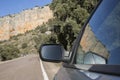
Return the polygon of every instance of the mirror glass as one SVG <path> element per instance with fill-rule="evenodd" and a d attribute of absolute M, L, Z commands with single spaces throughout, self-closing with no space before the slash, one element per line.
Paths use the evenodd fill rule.
<path fill-rule="evenodd" d="M 46 45 L 48 44 L 44 45 L 42 45 L 41 48 L 40 53 L 41 57 L 45 62 L 45 60 L 50 61 L 61 61 L 62 59 L 63 49 L 61 45 L 53 44 L 49 45 L 51 44 Z"/>
<path fill-rule="evenodd" d="M 101 56 L 98 55 L 92 52 L 88 52 L 88 54 L 87 52 L 84 58 L 84 64 L 106 64 L 106 59 Z"/>

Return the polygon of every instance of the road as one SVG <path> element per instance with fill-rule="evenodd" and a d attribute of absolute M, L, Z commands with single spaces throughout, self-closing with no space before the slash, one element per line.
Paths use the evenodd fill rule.
<path fill-rule="evenodd" d="M 13 60 L 8 61 L 3 63 L 0 63 L 0 80 L 43 80 L 43 74 L 42 76 L 40 65 L 38 56 L 34 55 L 30 55 L 25 57 L 24 57 Z"/>
<path fill-rule="evenodd" d="M 40 60 L 38 55 L 30 55 L 23 57 L 8 61 L 4 62 L 0 62 L 0 80 L 45 80 L 44 77 L 43 72 L 41 68 Z M 47 74 L 49 78 L 49 80 L 52 80 L 54 75 L 57 71 L 59 68 L 58 66 L 57 68 L 55 64 L 51 63 L 42 62 L 46 72 L 47 72 Z"/>
<path fill-rule="evenodd" d="M 49 80 L 53 80 L 54 76 L 58 71 L 60 69 L 61 63 L 58 64 L 58 63 L 45 62 L 43 62 L 44 67 L 46 72 L 49 79 Z"/>

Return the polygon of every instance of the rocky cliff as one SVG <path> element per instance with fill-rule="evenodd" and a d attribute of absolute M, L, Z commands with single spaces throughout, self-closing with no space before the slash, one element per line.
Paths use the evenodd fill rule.
<path fill-rule="evenodd" d="M 21 33 L 25 33 L 27 31 L 34 29 L 39 25 L 43 25 L 42 24 L 47 22 L 49 19 L 53 17 L 53 13 L 52 12 L 48 6 L 46 6 L 42 8 L 40 7 L 35 7 L 31 9 L 25 10 L 19 13 L 20 14 L 16 14 L 5 16 L 0 18 L 0 41 L 6 40 L 10 39 L 10 37 Z"/>

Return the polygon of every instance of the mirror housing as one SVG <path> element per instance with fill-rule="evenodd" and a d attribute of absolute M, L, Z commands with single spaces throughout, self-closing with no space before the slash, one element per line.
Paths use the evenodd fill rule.
<path fill-rule="evenodd" d="M 61 62 L 63 60 L 64 48 L 59 44 L 44 44 L 40 46 L 39 54 L 40 58 L 44 61 L 51 62 Z"/>

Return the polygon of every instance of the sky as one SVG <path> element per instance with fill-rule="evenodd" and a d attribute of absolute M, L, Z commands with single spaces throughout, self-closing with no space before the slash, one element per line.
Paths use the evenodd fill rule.
<path fill-rule="evenodd" d="M 41 6 L 41 7 L 48 4 L 52 2 L 52 0 L 0 0 L 0 17 L 10 14 L 13 14 L 21 12 L 24 8 L 24 10 L 27 9 L 32 8 L 36 6 Z"/>

